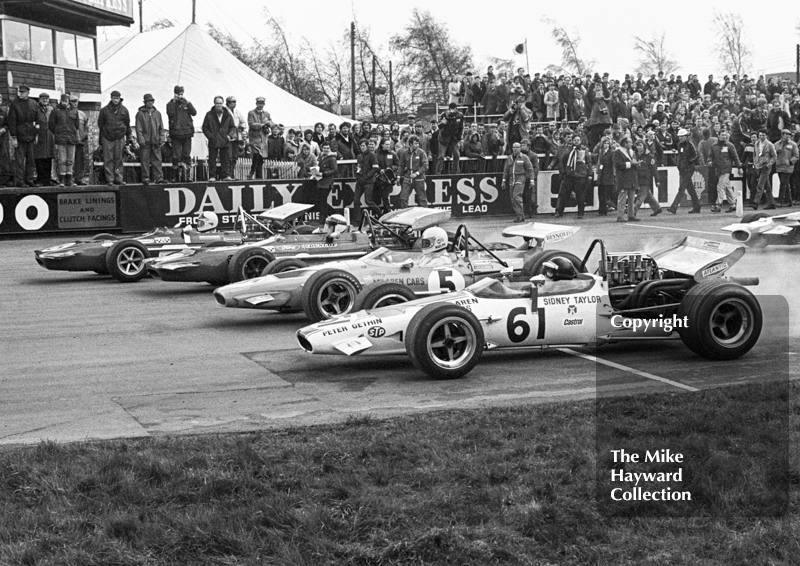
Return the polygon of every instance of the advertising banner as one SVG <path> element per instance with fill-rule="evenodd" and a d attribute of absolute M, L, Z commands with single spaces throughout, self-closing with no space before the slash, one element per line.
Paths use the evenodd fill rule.
<path fill-rule="evenodd" d="M 0 194 L 0 233 L 46 232 L 78 230 L 101 231 L 120 227 L 118 194 L 117 190 L 84 190 L 76 192 L 69 188 L 60 188 L 59 190 L 43 189 L 34 192 L 16 193 L 4 191 Z"/>

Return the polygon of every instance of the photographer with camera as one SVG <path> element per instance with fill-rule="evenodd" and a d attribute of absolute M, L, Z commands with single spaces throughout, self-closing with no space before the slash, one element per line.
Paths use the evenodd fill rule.
<path fill-rule="evenodd" d="M 595 74 L 594 79 L 594 83 L 587 94 L 587 100 L 591 107 L 590 111 L 589 118 L 586 124 L 588 131 L 588 148 L 594 148 L 600 140 L 605 130 L 613 124 L 610 110 L 611 96 L 605 83 L 602 83 L 599 75 Z"/>
<path fill-rule="evenodd" d="M 167 103 L 166 109 L 169 126 L 169 134 L 172 150 L 172 161 L 175 181 L 190 181 L 191 153 L 191 145 L 195 130 L 192 117 L 198 115 L 195 107 L 184 96 L 184 87 L 177 84 L 174 88 L 174 98 Z"/>
<path fill-rule="evenodd" d="M 507 122 L 508 146 L 510 150 L 515 142 L 520 142 L 524 139 L 527 140 L 529 136 L 529 124 L 532 114 L 524 102 L 524 96 L 519 95 L 516 100 L 512 101 L 507 112 L 503 115 L 503 120 Z"/>
<path fill-rule="evenodd" d="M 439 139 L 438 156 L 435 170 L 435 174 L 441 174 L 443 167 L 444 159 L 447 155 L 451 155 L 453 160 L 453 165 L 450 174 L 459 174 L 459 164 L 460 156 L 458 145 L 463 135 L 464 125 L 464 116 L 457 108 L 456 103 L 450 103 L 448 110 L 441 115 L 439 119 Z"/>

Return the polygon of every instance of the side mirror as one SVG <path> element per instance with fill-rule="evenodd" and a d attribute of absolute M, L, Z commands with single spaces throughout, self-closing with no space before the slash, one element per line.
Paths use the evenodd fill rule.
<path fill-rule="evenodd" d="M 414 263 L 412 259 L 410 258 L 406 258 L 401 264 L 401 269 L 409 270 L 413 267 Z"/>

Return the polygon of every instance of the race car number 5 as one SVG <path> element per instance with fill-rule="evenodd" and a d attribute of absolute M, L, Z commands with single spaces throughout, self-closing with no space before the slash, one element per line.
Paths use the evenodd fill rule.
<path fill-rule="evenodd" d="M 531 331 L 530 324 L 524 319 L 527 312 L 526 307 L 517 307 L 510 311 L 507 318 L 507 333 L 509 338 L 512 343 L 520 343 L 524 341 L 529 337 Z M 541 308 L 535 311 L 538 316 L 537 340 L 543 340 L 545 336 L 545 310 Z"/>
<path fill-rule="evenodd" d="M 456 270 L 446 269 L 438 269 L 431 272 L 428 281 L 428 290 L 432 293 L 444 293 L 450 291 L 456 291 L 465 287 L 465 282 L 462 274 Z"/>

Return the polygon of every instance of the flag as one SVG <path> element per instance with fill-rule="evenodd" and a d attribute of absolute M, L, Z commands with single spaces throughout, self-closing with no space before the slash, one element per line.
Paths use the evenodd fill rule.
<path fill-rule="evenodd" d="M 514 49 L 514 53 L 517 54 L 522 55 L 520 54 L 525 54 L 526 50 L 524 42 L 520 44 L 517 44 Z"/>

